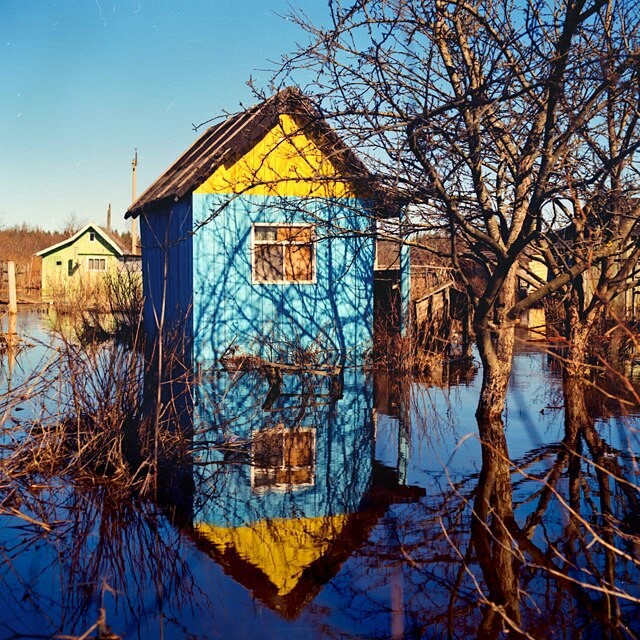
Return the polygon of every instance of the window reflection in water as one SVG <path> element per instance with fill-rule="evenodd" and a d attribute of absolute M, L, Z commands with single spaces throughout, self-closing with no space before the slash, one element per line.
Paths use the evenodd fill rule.
<path fill-rule="evenodd" d="M 251 454 L 252 486 L 255 491 L 278 490 L 285 490 L 291 488 L 310 486 L 314 484 L 315 436 L 315 428 L 299 428 L 293 429 L 285 428 L 282 423 L 270 429 L 261 430 L 251 435 Z"/>
<path fill-rule="evenodd" d="M 305 606 L 337 572 L 391 503 L 416 499 L 425 492 L 403 488 L 398 484 L 397 469 L 382 470 L 374 461 L 374 420 L 372 379 L 361 371 L 351 370 L 344 373 L 344 385 L 337 384 L 328 377 L 305 375 L 286 375 L 278 396 L 265 403 L 264 398 L 271 392 L 268 380 L 246 373 L 232 382 L 218 378 L 208 390 L 208 400 L 200 403 L 199 410 L 204 423 L 211 426 L 210 437 L 219 443 L 207 452 L 212 470 L 216 461 L 224 464 L 225 479 L 216 493 L 206 497 L 195 517 L 200 542 L 227 572 L 270 607 L 289 617 L 298 617 Z"/>

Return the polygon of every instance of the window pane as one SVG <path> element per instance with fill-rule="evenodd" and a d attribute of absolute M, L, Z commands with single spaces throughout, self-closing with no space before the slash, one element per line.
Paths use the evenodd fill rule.
<path fill-rule="evenodd" d="M 277 228 L 277 241 L 289 241 L 291 236 L 292 231 L 293 227 L 283 226 Z"/>
<path fill-rule="evenodd" d="M 312 242 L 312 227 L 296 227 L 292 229 L 291 241 L 294 242 L 308 244 Z"/>
<path fill-rule="evenodd" d="M 256 281 L 281 281 L 284 279 L 283 266 L 283 247 L 279 245 L 272 245 L 266 244 L 264 245 L 256 245 L 254 248 L 254 274 Z"/>
<path fill-rule="evenodd" d="M 283 434 L 284 446 L 284 466 L 296 467 L 312 466 L 314 459 L 314 449 L 315 441 L 313 431 L 306 431 L 288 430 Z"/>
<path fill-rule="evenodd" d="M 94 268 L 94 259 L 90 258 L 88 260 L 88 266 L 89 270 L 93 270 Z"/>
<path fill-rule="evenodd" d="M 254 467 L 253 472 L 253 488 L 256 490 L 265 490 L 276 485 L 277 482 L 276 477 L 276 471 L 273 469 L 267 469 Z"/>
<path fill-rule="evenodd" d="M 290 485 L 294 486 L 299 485 L 310 485 L 314 484 L 314 471 L 313 467 L 302 467 L 294 469 L 286 468 L 275 470 L 275 485 Z"/>
<path fill-rule="evenodd" d="M 278 228 L 270 226 L 256 226 L 254 230 L 255 238 L 256 242 L 276 241 L 277 237 L 277 232 Z"/>
<path fill-rule="evenodd" d="M 313 250 L 311 245 L 289 245 L 285 247 L 286 263 L 286 279 L 289 281 L 311 281 L 313 278 Z"/>
<path fill-rule="evenodd" d="M 310 243 L 312 239 L 311 234 L 312 228 L 308 226 L 283 226 L 278 228 L 277 240 L 281 241 L 303 243 Z"/>

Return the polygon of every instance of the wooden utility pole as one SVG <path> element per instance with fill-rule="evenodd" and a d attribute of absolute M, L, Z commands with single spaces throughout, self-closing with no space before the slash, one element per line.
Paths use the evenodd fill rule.
<path fill-rule="evenodd" d="M 131 252 L 134 256 L 139 254 L 139 243 L 138 236 L 137 221 L 135 217 L 132 217 L 131 238 Z M 136 181 L 137 177 L 136 173 L 138 160 L 137 148 L 136 147 L 134 157 L 132 161 L 132 203 L 136 202 L 137 194 L 137 185 Z"/>
<path fill-rule="evenodd" d="M 7 261 L 7 269 L 9 294 L 8 317 L 8 330 L 4 337 L 7 352 L 8 362 L 8 383 L 9 391 L 11 388 L 11 381 L 15 360 L 15 347 L 18 343 L 18 339 L 16 331 L 17 327 L 17 305 L 16 284 L 15 265 L 14 261 Z"/>

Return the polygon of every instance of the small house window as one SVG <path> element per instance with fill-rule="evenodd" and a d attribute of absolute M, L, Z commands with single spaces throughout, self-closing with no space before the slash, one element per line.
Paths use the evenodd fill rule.
<path fill-rule="evenodd" d="M 62 265 L 62 261 L 56 261 L 56 265 L 57 267 L 61 267 Z"/>
<path fill-rule="evenodd" d="M 310 283 L 314 281 L 315 268 L 314 229 L 311 225 L 255 225 L 253 237 L 253 281 L 260 283 L 285 283 L 289 282 Z"/>
<path fill-rule="evenodd" d="M 95 232 L 90 232 L 89 235 L 89 239 L 91 242 L 95 241 Z"/>
<path fill-rule="evenodd" d="M 88 271 L 106 271 L 106 258 L 88 258 Z"/>

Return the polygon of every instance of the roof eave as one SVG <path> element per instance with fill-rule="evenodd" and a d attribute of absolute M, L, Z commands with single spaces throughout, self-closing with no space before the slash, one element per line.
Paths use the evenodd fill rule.
<path fill-rule="evenodd" d="M 85 233 L 90 229 L 92 229 L 100 235 L 120 256 L 124 256 L 124 251 L 110 238 L 106 235 L 100 226 L 93 223 L 88 223 L 72 236 L 66 239 L 37 252 L 33 254 L 39 257 L 43 257 L 62 248 L 67 245 L 72 244 Z"/>

